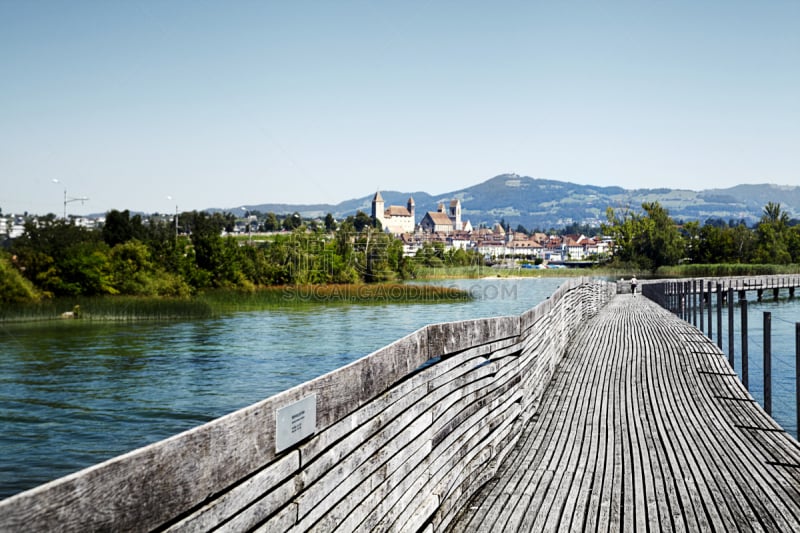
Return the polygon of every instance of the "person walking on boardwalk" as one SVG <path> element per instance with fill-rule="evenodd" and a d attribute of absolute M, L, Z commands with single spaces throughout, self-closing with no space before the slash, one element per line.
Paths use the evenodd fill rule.
<path fill-rule="evenodd" d="M 631 287 L 631 291 L 634 298 L 636 296 L 637 280 L 635 276 L 633 276 L 630 281 Z"/>

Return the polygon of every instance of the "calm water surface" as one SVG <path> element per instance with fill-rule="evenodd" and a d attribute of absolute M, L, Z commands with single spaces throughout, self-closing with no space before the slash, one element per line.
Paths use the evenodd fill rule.
<path fill-rule="evenodd" d="M 0 325 L 0 499 L 190 428 L 260 400 L 349 363 L 429 323 L 522 313 L 551 295 L 564 279 L 545 278 L 518 280 L 475 280 L 441 283 L 471 290 L 476 299 L 466 303 L 299 307 L 237 314 L 203 321 L 158 323 L 90 324 L 70 320 L 48 325 Z"/>

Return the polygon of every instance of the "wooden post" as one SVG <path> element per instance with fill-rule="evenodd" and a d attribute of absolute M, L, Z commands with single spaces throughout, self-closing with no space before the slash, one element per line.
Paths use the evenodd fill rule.
<path fill-rule="evenodd" d="M 796 408 L 797 426 L 796 437 L 800 438 L 800 322 L 796 323 L 795 334 L 796 355 L 795 368 Z"/>
<path fill-rule="evenodd" d="M 748 305 L 746 299 L 740 300 L 741 312 L 741 321 L 742 363 L 741 362 L 742 368 L 741 372 L 742 382 L 746 389 L 749 390 L 749 379 L 748 356 Z"/>
<path fill-rule="evenodd" d="M 665 299 L 667 303 L 667 308 L 670 312 L 674 312 L 674 301 L 672 291 L 672 282 L 665 282 L 664 287 Z"/>
<path fill-rule="evenodd" d="M 771 416 L 772 413 L 771 408 L 772 385 L 771 381 L 771 312 L 764 312 L 763 319 L 763 324 L 764 336 L 763 340 L 764 352 L 763 366 L 764 408 L 767 413 Z"/>
<path fill-rule="evenodd" d="M 688 321 L 688 313 L 689 299 L 688 301 L 689 296 L 686 282 L 681 282 L 682 302 L 682 310 L 681 317 L 684 321 Z"/>
<path fill-rule="evenodd" d="M 699 298 L 699 319 L 700 323 L 699 328 L 702 333 L 704 329 L 704 307 L 705 303 L 704 284 L 702 280 L 700 280 L 699 285 L 699 289 L 700 293 Z"/>
<path fill-rule="evenodd" d="M 671 313 L 676 313 L 676 309 L 675 304 L 676 306 L 675 293 L 675 286 L 673 282 L 669 282 L 667 286 L 669 297 L 669 306 L 668 308 Z"/>
<path fill-rule="evenodd" d="M 697 280 L 691 280 L 692 292 L 692 323 L 696 328 L 697 324 Z"/>
<path fill-rule="evenodd" d="M 689 286 L 688 282 L 684 281 L 681 285 L 683 286 L 683 318 L 687 323 L 689 320 L 689 305 L 692 303 L 689 299 Z"/>
<path fill-rule="evenodd" d="M 712 321 L 713 316 L 712 311 L 713 307 L 712 304 L 712 283 L 710 280 L 708 283 L 708 335 L 709 339 L 713 339 L 713 319 Z"/>
<path fill-rule="evenodd" d="M 716 286 L 717 306 L 717 344 L 720 349 L 722 348 L 722 301 L 723 297 L 722 286 L 719 282 Z"/>
<path fill-rule="evenodd" d="M 734 364 L 735 360 L 734 355 L 735 351 L 734 332 L 734 291 L 732 287 L 728 287 L 728 292 L 728 349 L 729 353 L 728 356 L 731 369 L 735 369 Z"/>

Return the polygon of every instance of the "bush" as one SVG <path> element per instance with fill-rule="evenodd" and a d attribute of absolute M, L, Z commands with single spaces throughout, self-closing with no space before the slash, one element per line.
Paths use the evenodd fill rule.
<path fill-rule="evenodd" d="M 19 303 L 36 302 L 40 300 L 41 296 L 30 281 L 23 277 L 20 271 L 14 266 L 12 258 L 3 252 L 0 256 L 0 303 Z"/>

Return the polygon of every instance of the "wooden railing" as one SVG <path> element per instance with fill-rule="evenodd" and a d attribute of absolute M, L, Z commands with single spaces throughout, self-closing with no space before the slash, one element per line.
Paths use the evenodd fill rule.
<path fill-rule="evenodd" d="M 795 298 L 795 288 L 800 287 L 800 275 L 772 275 L 726 278 L 672 279 L 648 282 L 641 287 L 643 294 L 660 305 L 696 327 L 713 341 L 716 336 L 717 347 L 722 350 L 725 325 L 723 321 L 723 310 L 727 308 L 725 313 L 727 320 L 727 341 L 726 350 L 730 367 L 735 370 L 737 356 L 740 379 L 745 388 L 750 391 L 750 382 L 748 330 L 748 292 L 755 291 L 758 302 L 762 300 L 764 291 L 771 290 L 773 299 L 778 300 L 781 290 L 787 290 L 789 298 Z M 762 363 L 763 407 L 768 414 L 772 415 L 772 393 L 771 312 L 765 311 L 763 315 L 763 325 L 761 329 Z M 794 390 L 785 396 L 794 395 L 796 433 L 800 430 L 800 396 L 797 385 L 800 381 L 800 322 L 795 322 Z M 739 326 L 735 327 L 738 308 Z M 735 337 L 738 328 L 739 343 Z"/>
<path fill-rule="evenodd" d="M 405 531 L 440 530 L 456 516 L 464 502 L 493 475 L 535 410 L 574 331 L 615 293 L 615 284 L 576 278 L 563 284 L 549 299 L 522 315 L 429 325 L 349 365 L 202 426 L 20 494 L 0 502 L 0 531 L 37 530 L 84 531 L 94 530 L 245 531 L 396 529 Z"/>

